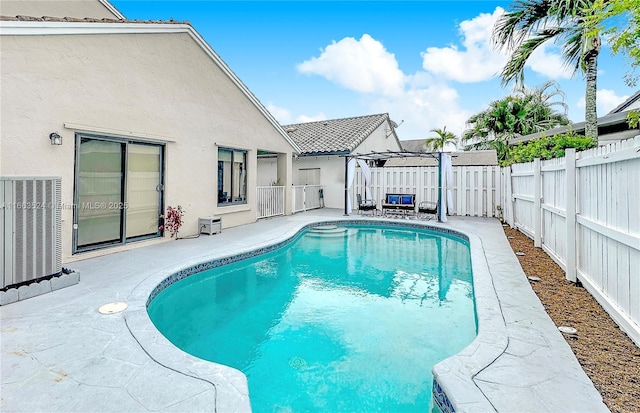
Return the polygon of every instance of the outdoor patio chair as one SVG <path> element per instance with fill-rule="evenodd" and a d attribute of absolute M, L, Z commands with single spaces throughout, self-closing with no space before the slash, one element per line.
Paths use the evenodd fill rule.
<path fill-rule="evenodd" d="M 415 214 L 415 210 L 416 206 L 415 201 L 415 194 L 393 194 L 387 193 L 382 206 L 383 213 L 388 212 L 400 212 L 404 216 L 407 212 L 411 214 Z"/>
<path fill-rule="evenodd" d="M 362 201 L 362 198 L 360 194 L 357 194 L 358 209 L 359 213 L 362 213 L 362 211 L 370 211 L 375 214 L 377 210 L 377 206 L 374 200 L 368 200 Z"/>
<path fill-rule="evenodd" d="M 418 206 L 418 214 L 433 215 L 427 219 L 432 219 L 437 213 L 437 203 L 432 201 L 421 201 Z"/>

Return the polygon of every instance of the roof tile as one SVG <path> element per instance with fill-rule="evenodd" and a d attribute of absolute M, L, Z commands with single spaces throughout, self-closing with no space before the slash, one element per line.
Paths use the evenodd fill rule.
<path fill-rule="evenodd" d="M 304 123 L 284 125 L 283 128 L 301 149 L 303 154 L 315 154 L 345 152 L 348 153 L 352 151 L 359 145 L 380 125 L 390 117 L 385 113 L 365 116 L 345 118 Z"/>

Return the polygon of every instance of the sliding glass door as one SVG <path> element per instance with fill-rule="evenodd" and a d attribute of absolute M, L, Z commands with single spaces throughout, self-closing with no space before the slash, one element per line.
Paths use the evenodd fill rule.
<path fill-rule="evenodd" d="M 77 142 L 75 198 L 76 202 L 74 248 L 76 252 L 93 249 L 138 239 L 159 236 L 158 220 L 162 212 L 162 182 L 163 146 L 105 137 L 79 136 Z"/>
<path fill-rule="evenodd" d="M 161 159 L 162 151 L 160 146 L 154 145 L 128 144 L 128 153 L 126 192 L 126 239 L 156 234 L 158 230 L 158 219 L 161 214 L 159 191 L 161 184 Z"/>

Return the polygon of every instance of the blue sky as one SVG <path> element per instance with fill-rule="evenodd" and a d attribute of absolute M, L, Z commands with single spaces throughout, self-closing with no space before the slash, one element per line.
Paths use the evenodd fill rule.
<path fill-rule="evenodd" d="M 432 135 L 431 129 L 444 127 L 458 134 L 462 132 L 469 117 L 487 107 L 490 102 L 508 95 L 512 85 L 502 88 L 498 75 L 506 57 L 491 48 L 490 35 L 493 22 L 509 5 L 510 1 L 355 1 L 345 2 L 323 1 L 151 1 L 112 0 L 112 4 L 129 19 L 177 20 L 188 21 L 282 124 L 382 113 L 387 113 L 398 123 L 404 121 L 397 131 L 400 139 L 423 139 Z M 538 86 L 549 80 L 557 80 L 565 93 L 571 121 L 584 121 L 584 81 L 581 72 L 574 76 L 561 65 L 557 47 L 551 44 L 532 57 L 525 74 L 526 86 Z M 602 116 L 636 91 L 624 84 L 623 77 L 628 68 L 624 59 L 610 54 L 610 50 L 605 44 L 599 58 L 598 97 L 598 115 Z"/>

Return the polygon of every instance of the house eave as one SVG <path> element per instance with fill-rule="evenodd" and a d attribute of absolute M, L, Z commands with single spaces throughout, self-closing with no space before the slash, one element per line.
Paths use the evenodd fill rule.
<path fill-rule="evenodd" d="M 308 152 L 304 152 L 300 153 L 299 157 L 318 156 L 331 156 L 335 155 L 338 156 L 342 155 L 346 155 L 350 153 L 351 152 L 347 150 L 343 150 L 341 151 L 330 151 Z"/>

